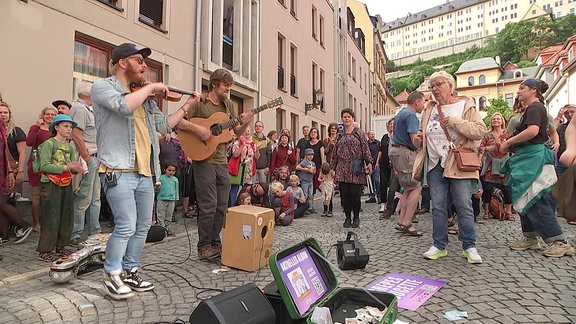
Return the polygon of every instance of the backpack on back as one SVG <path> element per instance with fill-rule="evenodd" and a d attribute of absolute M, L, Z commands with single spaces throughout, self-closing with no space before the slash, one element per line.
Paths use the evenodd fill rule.
<path fill-rule="evenodd" d="M 502 220 L 506 220 L 506 215 L 504 207 L 503 199 L 503 195 L 501 190 L 495 187 L 489 203 L 489 212 L 492 217 L 496 219 Z"/>
<path fill-rule="evenodd" d="M 40 144 L 37 148 L 32 150 L 32 171 L 36 173 L 40 172 L 40 158 L 39 156 L 43 146 L 47 141 L 54 141 L 54 137 L 50 137 L 45 141 Z M 56 143 L 52 142 L 53 146 L 52 155 L 58 150 L 58 145 L 53 145 Z"/>

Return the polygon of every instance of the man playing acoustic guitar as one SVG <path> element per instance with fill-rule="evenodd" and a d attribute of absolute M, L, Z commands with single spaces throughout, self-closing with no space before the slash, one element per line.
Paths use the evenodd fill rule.
<path fill-rule="evenodd" d="M 219 234 L 223 226 L 224 215 L 228 205 L 229 192 L 231 188 L 227 163 L 226 143 L 219 143 L 216 147 L 214 153 L 206 159 L 193 162 L 195 186 L 202 189 L 203 194 L 197 196 L 197 202 L 199 210 L 198 227 L 199 240 L 197 245 L 198 249 L 198 259 L 208 261 L 219 257 L 221 253 L 221 243 Z M 205 99 L 192 105 L 186 114 L 190 118 L 208 118 L 216 112 L 225 112 L 229 118 L 237 118 L 238 114 L 229 97 L 230 89 L 233 83 L 233 77 L 230 72 L 224 69 L 217 69 L 211 75 L 208 87 L 208 94 Z M 204 126 L 181 120 L 178 127 L 182 130 L 191 132 L 205 144 L 209 142 L 213 135 L 210 129 Z M 249 122 L 253 120 L 253 111 L 240 114 L 240 125 L 234 125 L 232 129 L 237 136 L 243 134 L 247 127 Z"/>

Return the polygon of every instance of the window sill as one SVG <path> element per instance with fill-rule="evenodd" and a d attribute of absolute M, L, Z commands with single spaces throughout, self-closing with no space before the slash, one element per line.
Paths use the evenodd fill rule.
<path fill-rule="evenodd" d="M 278 90 L 284 92 L 284 93 L 288 93 L 286 89 L 282 88 L 278 88 Z"/>
<path fill-rule="evenodd" d="M 299 99 L 298 95 L 296 94 L 289 94 L 294 98 Z"/>
<path fill-rule="evenodd" d="M 124 12 L 124 8 L 118 7 L 109 3 L 109 2 L 102 0 L 96 0 L 99 2 L 111 8 L 120 12 Z"/>
<path fill-rule="evenodd" d="M 169 33 L 168 32 L 167 30 L 163 29 L 152 24 L 140 18 L 139 17 L 139 21 L 144 24 L 152 28 L 165 34 Z"/>

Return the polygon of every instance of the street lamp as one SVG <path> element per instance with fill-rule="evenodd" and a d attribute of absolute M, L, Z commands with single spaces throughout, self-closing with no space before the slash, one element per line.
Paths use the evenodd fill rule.
<path fill-rule="evenodd" d="M 305 103 L 305 115 L 307 115 L 307 112 L 319 107 L 323 99 L 324 94 L 320 88 L 313 93 L 313 103 L 311 104 Z"/>

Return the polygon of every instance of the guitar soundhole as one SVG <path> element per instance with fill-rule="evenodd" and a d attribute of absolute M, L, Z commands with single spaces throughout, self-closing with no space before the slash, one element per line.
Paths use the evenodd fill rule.
<path fill-rule="evenodd" d="M 220 125 L 216 124 L 215 124 L 211 126 L 210 129 L 213 136 L 219 136 L 222 132 L 222 127 Z"/>

